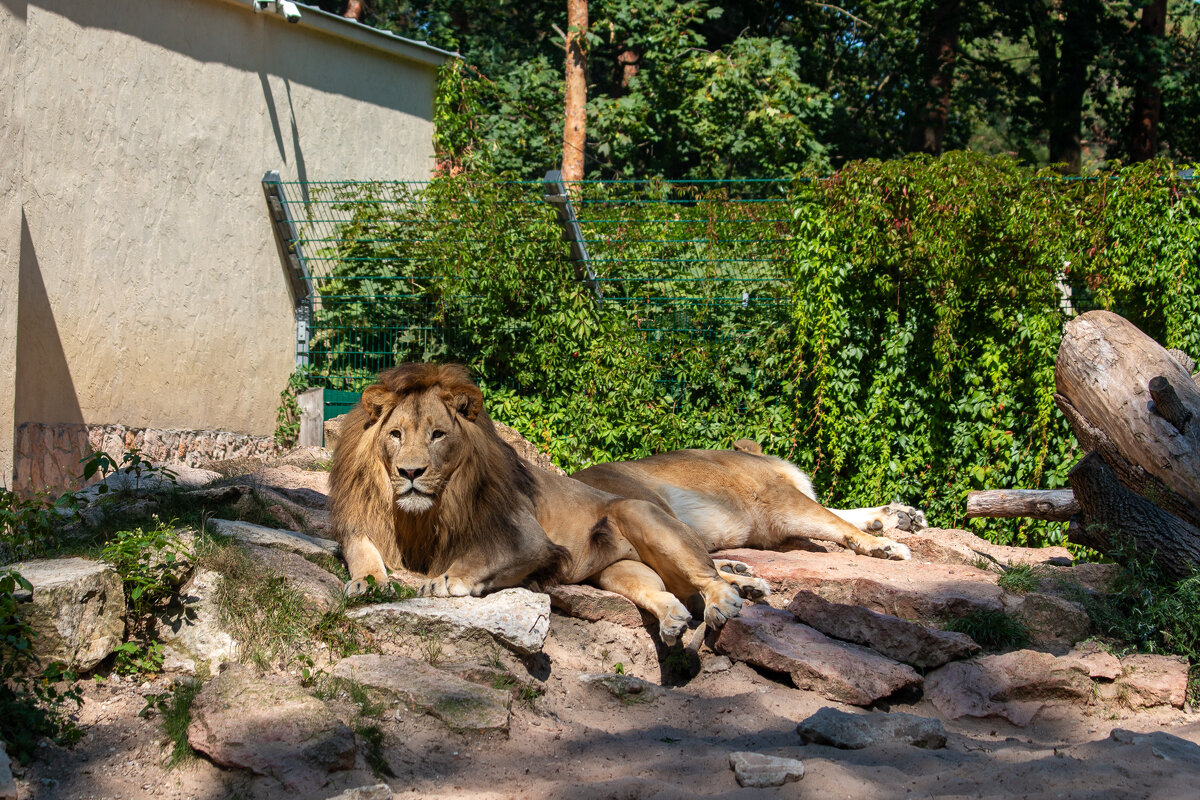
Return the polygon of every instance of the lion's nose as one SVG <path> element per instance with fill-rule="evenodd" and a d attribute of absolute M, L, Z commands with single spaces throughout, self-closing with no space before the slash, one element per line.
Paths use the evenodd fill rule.
<path fill-rule="evenodd" d="M 406 477 L 411 481 L 415 481 L 419 477 L 426 471 L 426 468 L 407 469 L 398 467 L 397 470 L 400 475 Z"/>

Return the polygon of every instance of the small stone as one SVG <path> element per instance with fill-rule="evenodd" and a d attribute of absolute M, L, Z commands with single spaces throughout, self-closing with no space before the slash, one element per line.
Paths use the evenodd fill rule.
<path fill-rule="evenodd" d="M 14 777 L 11 770 L 11 762 L 9 757 L 6 752 L 3 741 L 0 741 L 0 800 L 17 800 L 17 789 Z"/>
<path fill-rule="evenodd" d="M 585 685 L 602 687 L 615 697 L 626 702 L 644 702 L 656 699 L 662 695 L 665 691 L 662 687 L 631 675 L 610 673 L 587 673 L 579 675 L 579 681 Z"/>
<path fill-rule="evenodd" d="M 831 707 L 824 707 L 798 725 L 797 732 L 806 744 L 819 744 L 845 749 L 862 749 L 873 745 L 900 742 L 928 749 L 939 749 L 946 746 L 946 734 L 942 721 L 901 712 L 878 712 L 862 714 L 847 713 Z"/>
<path fill-rule="evenodd" d="M 727 671 L 732 668 L 732 662 L 727 656 L 721 655 L 716 655 L 709 658 L 704 661 L 701 668 L 702 672 L 711 674 Z"/>
<path fill-rule="evenodd" d="M 739 785 L 744 788 L 763 788 L 780 786 L 786 783 L 800 780 L 804 774 L 804 764 L 798 760 L 749 752 L 734 752 L 729 755 L 729 763 Z"/>
<path fill-rule="evenodd" d="M 386 784 L 381 783 L 376 785 L 360 787 L 345 791 L 328 799 L 329 800 L 391 800 L 394 796 L 390 787 Z"/>

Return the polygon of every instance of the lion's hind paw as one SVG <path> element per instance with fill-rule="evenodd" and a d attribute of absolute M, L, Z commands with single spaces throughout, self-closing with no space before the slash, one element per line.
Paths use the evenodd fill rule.
<path fill-rule="evenodd" d="M 754 574 L 752 568 L 747 564 L 740 561 L 725 559 L 714 559 L 714 564 L 719 571 L 737 575 L 750 576 Z"/>

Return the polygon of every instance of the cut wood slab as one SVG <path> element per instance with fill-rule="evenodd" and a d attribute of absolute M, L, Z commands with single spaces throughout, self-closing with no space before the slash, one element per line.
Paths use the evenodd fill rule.
<path fill-rule="evenodd" d="M 1019 517 L 1055 521 L 1068 521 L 1081 510 L 1071 489 L 1040 490 L 1002 489 L 998 490 L 972 491 L 968 494 L 966 513 L 967 518 L 982 517 Z"/>

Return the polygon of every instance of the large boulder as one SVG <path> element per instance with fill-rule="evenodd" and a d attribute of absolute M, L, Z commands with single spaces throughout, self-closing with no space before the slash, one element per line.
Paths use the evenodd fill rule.
<path fill-rule="evenodd" d="M 390 603 L 366 606 L 347 612 L 349 618 L 358 620 L 378 634 L 421 631 L 459 640 L 485 641 L 492 639 L 523 655 L 540 652 L 549 629 L 550 603 L 548 595 L 512 587 L 480 598 L 468 597 L 439 598 L 421 597 Z"/>
<path fill-rule="evenodd" d="M 216 571 L 198 569 L 178 595 L 181 606 L 159 617 L 156 628 L 156 636 L 179 654 L 181 662 L 191 661 L 202 673 L 213 674 L 223 662 L 236 660 L 240 646 L 220 622 L 220 610 L 216 597 L 219 581 L 223 579 Z"/>
<path fill-rule="evenodd" d="M 233 521 L 213 518 L 208 521 L 217 534 L 250 544 L 266 547 L 271 547 L 295 553 L 302 556 L 336 556 L 341 552 L 338 543 L 332 540 L 311 536 L 295 531 L 287 531 L 242 521 Z"/>
<path fill-rule="evenodd" d="M 860 606 L 829 602 L 815 593 L 806 590 L 798 592 L 786 608 L 800 621 L 829 636 L 869 647 L 892 659 L 924 669 L 935 668 L 951 661 L 972 656 L 981 650 L 979 645 L 964 634 L 933 629 L 886 614 L 881 614 Z"/>
<path fill-rule="evenodd" d="M 300 593 L 316 608 L 324 613 L 336 607 L 342 602 L 343 584 L 338 577 L 300 555 L 283 550 L 246 544 L 243 549 L 251 561 L 282 577 L 289 585 Z"/>
<path fill-rule="evenodd" d="M 401 699 L 411 708 L 420 710 L 441 720 L 455 730 L 480 732 L 495 731 L 506 732 L 509 724 L 510 693 L 479 685 L 422 662 L 398 656 L 368 654 L 347 657 L 336 664 L 332 671 L 334 677 L 351 680 Z"/>
<path fill-rule="evenodd" d="M 1051 703 L 1088 703 L 1092 698 L 1093 686 L 1088 667 L 1077 658 L 1056 656 L 1031 650 L 1021 650 L 999 655 L 987 656 L 967 661 L 953 662 L 927 675 L 925 681 L 925 696 L 947 718 L 999 716 L 1021 727 L 1028 725 L 1041 709 Z"/>
<path fill-rule="evenodd" d="M 1158 706 L 1171 706 L 1182 709 L 1186 699 L 1188 680 L 1188 662 L 1184 657 L 1148 654 L 1134 654 L 1120 659 L 1122 673 L 1116 681 L 1116 698 L 1131 708 L 1148 708 Z"/>
<path fill-rule="evenodd" d="M 792 614 L 762 605 L 746 605 L 739 616 L 728 621 L 716 640 L 715 649 L 734 659 L 790 675 L 797 688 L 815 691 L 830 699 L 854 705 L 868 705 L 899 690 L 920 685 L 922 679 L 911 667 L 890 660 L 868 648 L 836 641 L 809 627 L 796 622 Z"/>
<path fill-rule="evenodd" d="M 121 577 L 107 564 L 82 558 L 73 557 L 60 559 L 38 559 L 0 567 L 0 573 L 12 569 L 21 574 L 33 586 L 31 602 L 20 606 L 22 618 L 34 629 L 33 653 L 45 664 L 59 660 L 75 671 L 90 671 L 107 657 L 124 639 L 126 606 Z"/>
<path fill-rule="evenodd" d="M 248 667 L 229 664 L 197 694 L 191 708 L 192 720 L 187 731 L 188 743 L 220 766 L 244 769 L 276 778 L 290 791 L 312 797 L 327 783 L 329 772 L 351 769 L 354 765 L 356 748 L 354 732 L 339 720 L 325 705 L 298 686 L 277 678 L 261 677 Z"/>

